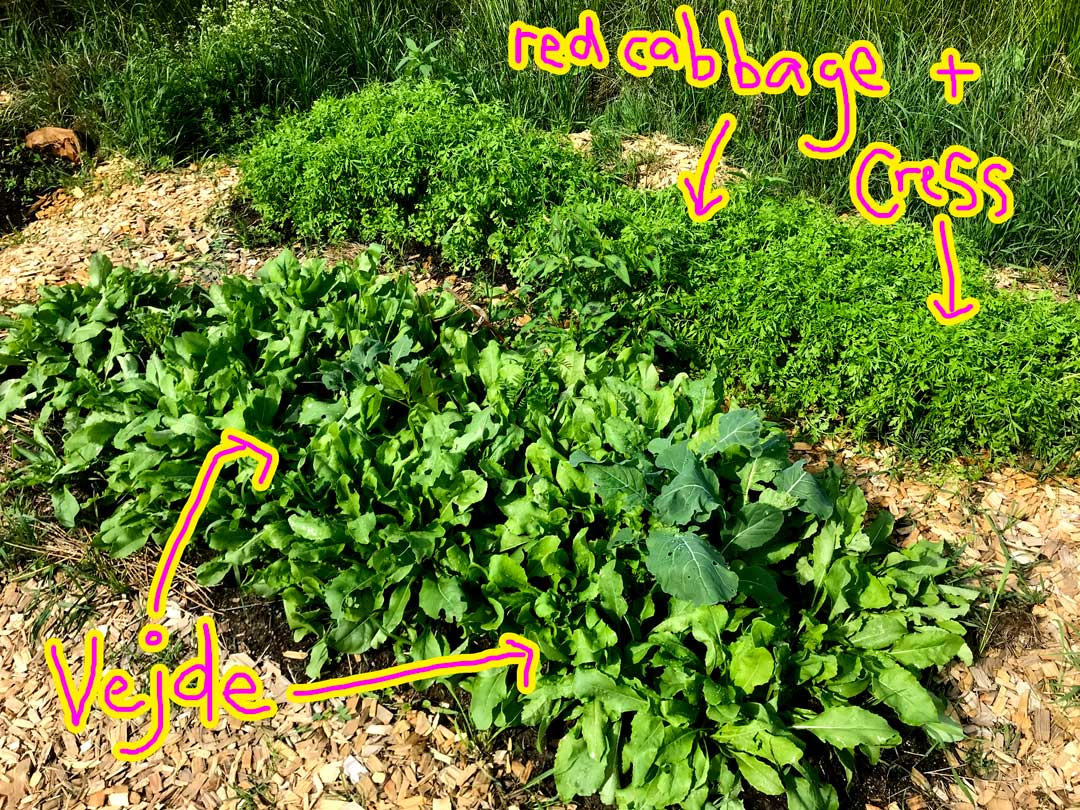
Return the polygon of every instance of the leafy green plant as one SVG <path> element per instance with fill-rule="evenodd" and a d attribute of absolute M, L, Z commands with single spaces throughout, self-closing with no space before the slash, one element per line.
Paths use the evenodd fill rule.
<path fill-rule="evenodd" d="M 255 206 L 275 225 L 293 225 L 304 234 L 437 246 L 447 264 L 467 271 L 491 262 L 512 272 L 534 316 L 528 331 L 570 328 L 583 346 L 621 347 L 646 338 L 667 351 L 663 362 L 676 370 L 721 368 L 725 385 L 748 401 L 820 435 L 841 425 L 858 438 L 883 438 L 920 457 L 986 452 L 1002 458 L 1028 451 L 1053 465 L 1074 463 L 1080 446 L 1080 306 L 995 290 L 962 239 L 965 292 L 983 301 L 982 317 L 960 328 L 942 328 L 926 313 L 926 295 L 940 284 L 930 233 L 910 221 L 883 228 L 843 217 L 809 198 L 768 196 L 769 180 L 732 184 L 733 203 L 706 225 L 693 224 L 677 191 L 648 192 L 625 188 L 550 138 L 507 117 L 497 106 L 466 102 L 439 83 L 371 87 L 345 100 L 324 100 L 311 113 L 285 121 L 255 149 L 246 167 Z"/>
<path fill-rule="evenodd" d="M 444 83 L 424 82 L 417 84 L 372 85 L 345 99 L 323 98 L 307 113 L 287 119 L 258 142 L 242 165 L 254 207 L 272 226 L 293 229 L 302 236 L 315 239 L 387 240 L 397 245 L 410 241 L 437 249 L 449 263 L 467 268 L 505 261 L 531 221 L 550 206 L 594 193 L 612 182 L 554 137 L 510 117 L 501 106 L 462 102 Z"/>
<path fill-rule="evenodd" d="M 785 434 L 754 411 L 725 406 L 718 375 L 662 377 L 649 353 L 634 345 L 615 352 L 584 352 L 566 333 L 525 333 L 512 347 L 470 326 L 454 299 L 444 291 L 420 295 L 404 275 L 379 275 L 377 248 L 335 268 L 284 254 L 264 267 L 257 282 L 233 276 L 208 289 L 177 286 L 171 278 L 111 268 L 104 256 L 93 259 L 89 285 L 45 289 L 39 304 L 22 307 L 0 349 L 0 415 L 32 413 L 34 440 L 12 489 L 49 485 L 65 518 L 100 524 L 99 544 L 119 556 L 166 536 L 207 452 L 223 428 L 242 429 L 277 447 L 282 462 L 270 492 L 258 495 L 245 486 L 217 486 L 189 551 L 209 585 L 233 574 L 257 594 L 281 597 L 296 640 L 314 639 L 309 674 L 314 678 L 334 651 L 358 653 L 391 644 L 402 661 L 482 647 L 503 631 L 519 632 L 539 644 L 543 662 L 539 688 L 526 698 L 517 694 L 505 669 L 471 677 L 471 720 L 479 729 L 522 723 L 561 729 L 554 776 L 562 798 L 594 794 L 627 808 L 740 806 L 743 786 L 787 798 L 791 808 L 837 808 L 841 786 L 826 785 L 810 757 L 834 756 L 851 778 L 863 756 L 873 762 L 911 726 L 940 743 L 960 738 L 960 729 L 921 681 L 924 671 L 970 655 L 960 623 L 974 597 L 938 544 L 895 547 L 887 511 L 867 523 L 867 502 L 836 470 L 817 477 L 789 459 Z"/>

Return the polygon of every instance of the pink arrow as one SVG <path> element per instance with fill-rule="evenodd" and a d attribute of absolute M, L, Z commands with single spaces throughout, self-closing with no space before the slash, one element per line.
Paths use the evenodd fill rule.
<path fill-rule="evenodd" d="M 679 185 L 691 219 L 697 222 L 707 222 L 714 213 L 727 205 L 729 198 L 724 188 L 714 189 L 711 184 L 720 160 L 737 126 L 736 118 L 731 114 L 723 114 L 719 118 L 708 139 L 695 171 L 682 172 L 679 176 Z"/>
<path fill-rule="evenodd" d="M 962 298 L 962 273 L 957 259 L 951 219 L 948 214 L 939 214 L 934 220 L 935 247 L 942 279 L 942 293 L 928 296 L 927 305 L 935 319 L 943 325 L 956 325 L 972 318 L 979 312 L 980 304 L 978 300 L 973 298 Z"/>
<path fill-rule="evenodd" d="M 221 468 L 226 461 L 252 456 L 259 463 L 253 478 L 252 485 L 257 492 L 268 488 L 278 465 L 279 457 L 275 449 L 240 431 L 225 430 L 221 435 L 221 442 L 209 451 L 205 458 L 188 500 L 160 558 L 148 598 L 148 614 L 152 620 L 159 621 L 165 615 L 165 605 L 177 564 L 207 502 Z"/>
<path fill-rule="evenodd" d="M 443 656 L 373 671 L 357 676 L 349 676 L 287 687 L 286 696 L 290 702 L 299 703 L 311 702 L 346 696 L 453 673 L 473 673 L 517 663 L 517 688 L 523 695 L 535 690 L 539 657 L 538 645 L 515 633 L 503 633 L 497 648 L 471 653 Z"/>

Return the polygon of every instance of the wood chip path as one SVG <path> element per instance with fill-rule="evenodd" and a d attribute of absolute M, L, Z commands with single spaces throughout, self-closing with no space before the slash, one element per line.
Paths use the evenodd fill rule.
<path fill-rule="evenodd" d="M 34 633 L 40 602 L 35 598 L 54 584 L 32 580 L 0 584 L 0 808 L 35 810 L 111 807 L 145 808 L 178 807 L 235 810 L 260 807 L 292 808 L 296 810 L 352 810 L 517 808 L 521 796 L 540 797 L 536 790 L 522 790 L 534 774 L 525 752 L 504 746 L 482 755 L 454 725 L 455 712 L 445 707 L 422 711 L 371 697 L 356 696 L 303 706 L 285 702 L 288 680 L 275 663 L 225 649 L 228 638 L 220 638 L 222 668 L 237 663 L 256 668 L 279 708 L 272 720 L 245 724 L 230 717 L 213 732 L 199 724 L 189 709 L 177 713 L 165 748 L 143 763 L 117 761 L 109 751 L 114 740 L 141 735 L 143 726 L 110 719 L 95 709 L 85 732 L 74 736 L 62 726 L 57 697 L 45 664 L 41 641 L 57 626 L 53 620 Z M 143 684 L 148 659 L 134 644 L 145 602 L 121 598 L 102 586 L 91 597 L 96 615 L 90 624 L 106 632 L 106 666 L 123 666 Z M 183 645 L 178 661 L 191 655 L 195 647 L 195 614 L 179 607 L 173 600 L 164 621 L 173 643 Z M 82 629 L 59 633 L 78 679 L 80 671 Z"/>

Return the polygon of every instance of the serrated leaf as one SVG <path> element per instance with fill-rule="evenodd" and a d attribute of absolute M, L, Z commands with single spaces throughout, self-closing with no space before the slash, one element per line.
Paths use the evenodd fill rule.
<path fill-rule="evenodd" d="M 447 621 L 457 621 L 464 617 L 468 604 L 460 585 L 456 579 L 448 577 L 439 577 L 435 579 L 427 576 L 422 583 L 419 598 L 419 604 L 424 613 L 434 619 L 440 618 L 440 614 L 445 613 Z"/>

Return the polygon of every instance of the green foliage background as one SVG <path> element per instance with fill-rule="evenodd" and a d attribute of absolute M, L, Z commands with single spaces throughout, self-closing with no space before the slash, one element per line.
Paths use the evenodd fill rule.
<path fill-rule="evenodd" d="M 615 354 L 581 351 L 565 333 L 505 347 L 485 332 L 470 333 L 452 295 L 418 293 L 405 276 L 377 276 L 375 252 L 351 265 L 301 264 L 287 254 L 263 267 L 259 282 L 233 276 L 208 290 L 178 286 L 172 278 L 114 269 L 99 255 L 88 285 L 46 289 L 40 304 L 23 306 L 0 348 L 0 417 L 28 411 L 33 429 L 20 442 L 27 463 L 6 490 L 49 485 L 60 521 L 100 524 L 99 543 L 120 557 L 167 533 L 207 454 L 224 428 L 247 430 L 279 450 L 280 466 L 270 490 L 260 494 L 238 481 L 216 487 L 188 553 L 202 556 L 201 578 L 211 584 L 232 573 L 257 594 L 282 598 L 295 638 L 315 637 L 308 675 L 316 678 L 332 651 L 359 653 L 391 644 L 400 660 L 416 660 L 490 645 L 500 632 L 515 631 L 538 643 L 544 663 L 539 689 L 524 698 L 512 692 L 513 675 L 496 669 L 469 679 L 472 721 L 481 729 L 520 723 L 561 728 L 554 776 L 562 798 L 594 795 L 627 808 L 740 808 L 743 786 L 787 798 L 790 807 L 838 810 L 838 793 L 806 755 L 824 746 L 850 776 L 902 740 L 898 728 L 910 726 L 939 744 L 961 738 L 960 728 L 921 682 L 923 671 L 971 656 L 961 622 L 975 597 L 938 544 L 921 543 L 901 551 L 891 543 L 892 517 L 887 511 L 868 521 L 866 500 L 835 471 L 819 478 L 789 460 L 786 436 L 751 410 L 725 409 L 717 376 L 662 378 L 644 344 Z"/>
<path fill-rule="evenodd" d="M 741 127 L 729 150 L 733 163 L 757 174 L 779 176 L 829 203 L 846 207 L 849 161 L 808 161 L 794 147 L 799 134 L 834 131 L 834 94 L 817 90 L 808 97 L 739 98 L 720 85 L 703 92 L 687 86 L 680 75 L 662 70 L 648 80 L 633 79 L 614 67 L 605 71 L 575 70 L 563 77 L 510 70 L 506 62 L 506 32 L 516 19 L 568 31 L 588 4 L 559 0 L 303 0 L 125 0 L 119 1 L 11 0 L 0 11 L 0 84 L 16 94 L 14 108 L 0 110 L 0 134 L 45 124 L 75 125 L 106 145 L 150 159 L 180 159 L 233 149 L 279 114 L 308 109 L 322 94 L 347 95 L 369 81 L 395 78 L 403 69 L 452 78 L 484 99 L 504 102 L 513 113 L 555 129 L 591 127 L 600 142 L 612 142 L 620 135 L 658 130 L 688 142 L 699 142 L 722 112 L 736 112 Z M 736 1 L 694 4 L 704 41 L 719 44 L 717 14 L 726 7 L 736 12 L 751 52 L 764 58 L 781 48 L 808 56 L 843 50 L 857 37 L 872 40 L 883 56 L 892 91 L 888 99 L 860 103 L 860 145 L 877 139 L 893 143 L 909 158 L 930 159 L 957 142 L 986 157 L 995 153 L 1017 164 L 1018 212 L 1002 227 L 980 221 L 962 222 L 960 228 L 993 263 L 1047 263 L 1076 277 L 1080 186 L 1080 7 L 1070 0 L 973 3 L 966 0 L 863 0 L 847 4 L 830 0 Z M 629 28 L 672 28 L 674 3 L 604 0 L 592 4 L 611 49 Z M 963 105 L 948 105 L 928 70 L 947 46 L 982 64 L 984 78 L 970 86 Z M 409 49 L 407 39 L 436 47 Z"/>
<path fill-rule="evenodd" d="M 523 286 L 522 292 L 543 323 L 581 320 L 596 345 L 619 346 L 651 333 L 668 335 L 666 361 L 677 370 L 717 367 L 726 387 L 778 417 L 792 419 L 818 436 L 841 425 L 858 437 L 883 438 L 919 455 L 937 458 L 988 451 L 999 458 L 1029 452 L 1053 465 L 1074 464 L 1080 442 L 1080 304 L 999 291 L 988 282 L 988 269 L 973 258 L 970 243 L 961 241 L 964 291 L 983 302 L 979 317 L 957 328 L 942 328 L 927 312 L 925 296 L 941 288 L 931 234 L 910 221 L 882 227 L 843 217 L 809 198 L 775 197 L 761 182 L 735 183 L 732 203 L 704 225 L 690 221 L 677 189 L 654 192 L 623 188 L 549 135 L 531 130 L 495 105 L 479 106 L 437 83 L 370 85 L 350 99 L 320 102 L 312 112 L 287 119 L 255 145 L 244 167 L 253 204 L 273 223 L 293 226 L 309 237 L 353 236 L 442 246 L 445 258 L 463 270 L 509 270 Z"/>

